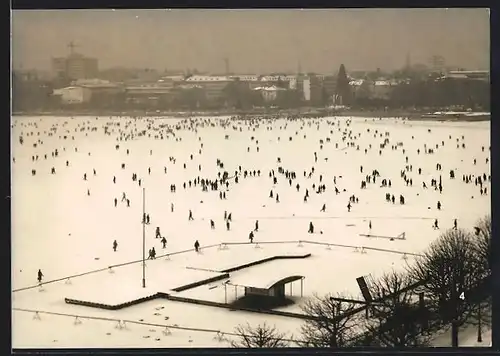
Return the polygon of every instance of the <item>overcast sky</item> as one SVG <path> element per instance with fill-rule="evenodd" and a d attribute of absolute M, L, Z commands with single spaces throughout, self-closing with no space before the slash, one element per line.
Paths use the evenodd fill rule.
<path fill-rule="evenodd" d="M 69 54 L 68 42 L 73 41 L 78 45 L 76 51 L 99 59 L 99 68 L 122 67 L 173 69 L 196 68 L 201 71 L 224 72 L 224 57 L 229 58 L 231 72 L 260 73 L 291 70 L 296 71 L 299 60 L 303 71 L 334 73 L 343 62 L 348 70 L 377 69 L 393 70 L 404 66 L 408 52 L 413 63 L 427 63 L 431 55 L 442 55 L 448 64 L 474 69 L 489 69 L 489 13 L 487 9 L 372 9 L 288 10 L 82 10 L 13 11 L 12 20 L 13 68 L 50 69 L 50 57 Z"/>

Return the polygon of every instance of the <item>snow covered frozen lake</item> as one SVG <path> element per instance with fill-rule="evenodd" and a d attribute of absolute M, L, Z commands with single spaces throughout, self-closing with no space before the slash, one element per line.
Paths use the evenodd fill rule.
<path fill-rule="evenodd" d="M 489 175 L 490 122 L 427 122 L 364 118 L 329 118 L 289 121 L 284 120 L 238 121 L 217 118 L 196 120 L 197 124 L 170 118 L 16 117 L 12 118 L 12 235 L 13 347 L 220 347 L 230 345 L 217 337 L 218 330 L 230 338 L 235 326 L 248 322 L 253 325 L 266 321 L 282 331 L 297 335 L 302 321 L 297 319 L 230 310 L 158 299 L 122 309 L 111 311 L 66 304 L 63 298 L 78 298 L 113 304 L 161 291 L 195 299 L 224 302 L 223 280 L 180 292 L 171 292 L 176 287 L 220 274 L 223 269 L 276 255 L 312 254 L 308 259 L 278 260 L 230 273 L 230 278 L 235 284 L 294 275 L 304 275 L 304 297 L 298 297 L 299 282 L 293 282 L 295 304 L 279 310 L 298 312 L 304 299 L 314 294 L 344 292 L 361 297 L 355 278 L 365 275 L 376 276 L 392 268 L 401 269 L 441 234 L 431 226 L 437 218 L 442 231 L 452 227 L 456 218 L 460 227 L 471 228 L 478 218 L 490 213 L 490 181 L 485 182 L 489 194 L 481 195 L 478 186 L 462 181 L 462 175 Z M 146 228 L 146 250 L 154 247 L 159 257 L 146 263 L 147 288 L 142 289 L 142 263 L 126 263 L 142 259 L 142 188 L 146 189 L 146 210 L 152 221 Z M 238 184 L 231 178 L 229 188 L 203 192 L 200 185 L 189 185 L 196 177 L 214 179 L 226 169 L 231 177 L 242 166 Z M 361 181 L 375 169 L 381 176 L 361 190 Z M 45 281 L 62 280 L 37 287 L 37 270 L 42 269 Z M 253 244 L 246 244 L 257 219 L 260 225 Z M 430 186 L 430 181 L 442 177 L 443 193 Z M 155 236 L 156 226 L 167 239 L 166 249 Z M 297 173 L 291 184 L 277 169 Z M 225 229 L 224 210 L 233 215 L 230 230 Z M 352 194 L 359 199 L 348 213 L 347 205 Z M 199 241 L 203 253 L 192 252 L 195 240 Z M 243 171 L 260 171 L 260 175 L 243 177 Z M 387 192 L 396 196 L 395 204 L 384 199 Z M 102 271 L 66 280 L 71 276 L 102 269 Z M 413 183 L 408 186 L 401 176 L 403 170 Z M 324 192 L 316 193 L 318 183 L 327 185 Z M 391 187 L 380 187 L 383 179 L 391 180 Z M 217 247 L 223 243 L 240 243 L 224 249 Z M 310 221 L 315 225 L 314 235 L 307 232 Z M 125 192 L 131 207 L 120 200 Z M 399 195 L 405 196 L 405 205 L 399 205 Z M 117 252 L 112 251 L 113 240 L 118 242 Z M 216 163 L 219 158 L 225 164 L 222 170 Z M 273 169 L 278 183 L 268 176 Z M 308 202 L 303 202 L 306 188 L 309 192 Z M 131 180 L 134 172 L 142 183 Z M 127 328 L 116 326 L 126 319 Z M 225 192 L 227 199 L 220 199 L 219 191 Z M 450 179 L 449 170 L 455 171 L 455 179 Z M 176 184 L 176 193 L 169 191 L 172 184 Z M 389 240 L 404 233 L 404 239 Z M 389 142 L 382 150 L 380 146 L 387 138 Z M 194 220 L 187 220 L 191 209 Z"/>

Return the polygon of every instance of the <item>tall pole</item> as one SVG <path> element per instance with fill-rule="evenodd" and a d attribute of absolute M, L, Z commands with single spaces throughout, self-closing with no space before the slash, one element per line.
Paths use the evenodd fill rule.
<path fill-rule="evenodd" d="M 145 270 L 145 229 L 146 221 L 145 216 L 146 218 L 145 207 L 145 188 L 143 188 L 143 218 L 142 222 L 143 228 L 143 254 L 142 273 L 142 285 L 144 289 L 146 287 Z"/>
<path fill-rule="evenodd" d="M 478 309 L 478 329 L 477 342 L 481 343 L 482 341 L 482 322 L 481 317 L 482 317 L 481 313 L 482 311 L 482 307 L 481 302 L 479 302 Z"/>

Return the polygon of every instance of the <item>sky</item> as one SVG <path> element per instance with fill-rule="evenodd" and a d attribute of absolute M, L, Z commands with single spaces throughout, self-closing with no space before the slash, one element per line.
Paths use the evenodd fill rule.
<path fill-rule="evenodd" d="M 296 72 L 300 61 L 302 72 L 336 73 L 341 63 L 345 64 L 347 70 L 395 70 L 403 67 L 409 54 L 412 63 L 428 63 L 432 55 L 443 55 L 447 64 L 470 69 L 489 69 L 490 49 L 489 11 L 484 9 L 366 9 L 204 10 L 200 9 L 154 10 L 25 10 L 12 11 L 12 64 L 14 68 L 50 70 L 51 57 L 66 56 L 69 52 L 68 42 L 73 41 L 77 46 L 74 51 L 99 59 L 100 69 L 116 67 L 193 70 L 223 73 L 225 69 L 224 58 L 228 58 L 231 72 L 253 74 L 286 71 Z"/>

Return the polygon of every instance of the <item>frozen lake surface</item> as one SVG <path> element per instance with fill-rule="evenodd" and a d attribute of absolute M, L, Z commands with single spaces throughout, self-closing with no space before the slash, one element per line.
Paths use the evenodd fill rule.
<path fill-rule="evenodd" d="M 64 298 L 97 299 L 101 302 L 120 303 L 130 298 L 173 289 L 184 284 L 211 277 L 230 267 L 275 255 L 312 253 L 310 258 L 295 260 L 279 260 L 231 273 L 231 281 L 242 284 L 287 275 L 304 275 L 304 298 L 298 298 L 299 282 L 292 284 L 297 304 L 282 309 L 298 313 L 303 299 L 315 294 L 346 292 L 357 298 L 360 293 L 354 278 L 364 275 L 376 276 L 393 268 L 401 269 L 440 235 L 432 226 L 437 218 L 441 231 L 452 227 L 454 218 L 462 228 L 471 228 L 478 218 L 490 213 L 490 181 L 486 182 L 488 193 L 481 196 L 478 185 L 463 182 L 462 175 L 490 175 L 489 155 L 490 133 L 489 122 L 466 123 L 401 121 L 396 119 L 330 118 L 292 121 L 280 120 L 244 121 L 205 119 L 189 122 L 171 119 L 13 117 L 12 123 L 12 238 L 13 347 L 221 347 L 229 344 L 216 338 L 217 330 L 229 335 L 237 325 L 248 322 L 254 325 L 267 321 L 282 331 L 297 335 L 301 320 L 179 303 L 159 299 L 116 311 L 106 311 L 66 304 Z M 110 274 L 108 267 L 142 259 L 142 188 L 146 188 L 146 210 L 152 221 L 146 228 L 146 250 L 154 247 L 158 255 L 173 254 L 147 263 L 147 289 L 141 287 L 142 271 L 141 262 L 116 268 Z M 221 281 L 176 293 L 185 297 L 223 302 L 225 292 Z M 238 184 L 232 177 L 228 188 L 204 191 L 192 182 L 199 177 L 213 180 L 226 169 L 231 178 L 241 165 L 241 172 Z M 260 226 L 253 239 L 261 248 L 249 244 L 229 245 L 228 249 L 217 248 L 220 243 L 246 243 L 257 219 Z M 58 282 L 20 291 L 15 290 L 36 286 L 37 269 L 44 271 L 44 281 L 62 279 Z M 361 182 L 376 169 L 381 176 L 361 190 Z M 157 226 L 168 241 L 165 250 L 154 234 Z M 291 185 L 278 168 L 297 174 Z M 443 193 L 430 186 L 431 179 L 439 180 L 441 175 Z M 233 215 L 229 231 L 223 217 L 225 211 Z M 69 315 L 39 314 L 41 319 L 33 318 L 35 310 Z M 359 199 L 348 212 L 347 205 L 352 194 Z M 65 280 L 67 277 L 99 269 L 103 271 Z M 117 320 L 130 320 L 126 328 L 116 328 Z M 200 242 L 202 253 L 192 251 L 195 240 Z M 396 197 L 395 203 L 385 201 L 386 192 Z M 317 193 L 318 183 L 327 185 L 325 192 Z M 391 180 L 391 187 L 381 187 L 382 179 Z M 244 170 L 261 173 L 244 178 Z M 413 183 L 407 185 L 402 177 L 402 170 Z M 310 221 L 314 224 L 314 234 L 307 233 Z M 129 208 L 122 198 L 123 192 L 131 202 Z M 141 186 L 131 178 L 134 172 L 141 181 Z M 273 170 L 277 180 L 276 185 L 268 174 Z M 405 205 L 399 205 L 399 195 L 405 196 Z M 167 325 L 172 326 L 171 333 L 162 333 Z M 117 252 L 112 249 L 114 239 L 118 242 Z M 404 233 L 405 239 L 389 240 Z M 158 326 L 132 324 L 140 321 Z M 176 193 L 169 191 L 172 184 L 176 184 Z M 218 159 L 225 165 L 223 170 L 216 163 Z M 226 193 L 226 199 L 219 199 L 220 192 Z M 454 171 L 456 179 L 450 179 L 450 170 Z M 191 209 L 194 220 L 187 220 Z M 310 198 L 304 202 L 306 188 Z M 442 205 L 441 211 L 436 208 L 438 200 Z"/>

